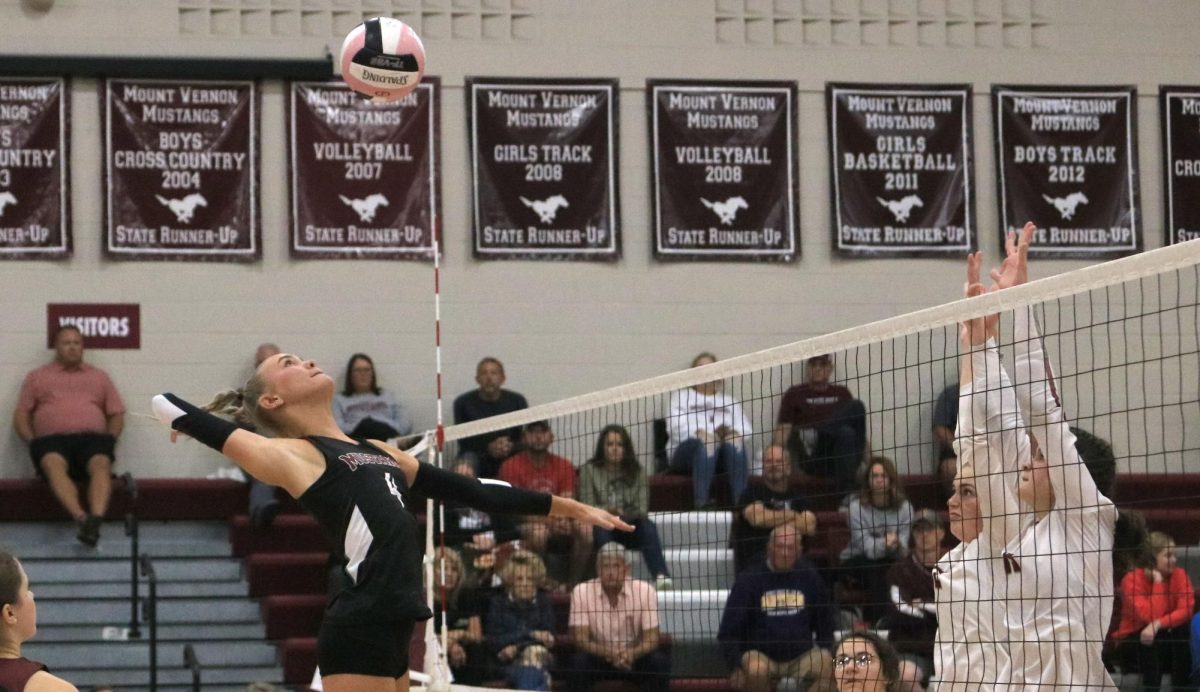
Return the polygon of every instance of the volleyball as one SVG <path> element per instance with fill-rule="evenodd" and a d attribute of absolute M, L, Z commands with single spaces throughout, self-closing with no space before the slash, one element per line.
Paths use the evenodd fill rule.
<path fill-rule="evenodd" d="M 387 102 L 398 100 L 414 90 L 423 76 L 425 64 L 425 52 L 421 39 L 412 28 L 400 20 L 388 17 L 376 17 L 363 22 L 350 31 L 343 42 L 340 54 L 340 65 L 342 78 L 350 88 L 374 101 Z"/>

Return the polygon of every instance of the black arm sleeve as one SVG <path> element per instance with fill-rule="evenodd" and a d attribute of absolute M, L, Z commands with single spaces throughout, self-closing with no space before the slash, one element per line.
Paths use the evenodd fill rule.
<path fill-rule="evenodd" d="M 527 515 L 549 515 L 553 496 L 546 493 L 530 491 L 511 487 L 506 485 L 490 484 L 485 485 L 478 480 L 440 469 L 430 464 L 420 462 L 411 490 L 425 497 L 444 501 L 457 502 L 488 513 Z"/>

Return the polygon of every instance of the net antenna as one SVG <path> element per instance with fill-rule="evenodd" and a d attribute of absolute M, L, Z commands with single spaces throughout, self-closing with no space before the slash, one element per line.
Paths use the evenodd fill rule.
<path fill-rule="evenodd" d="M 442 631 L 439 639 L 435 625 L 436 617 L 426 621 L 424 665 L 424 672 L 428 679 L 426 688 L 432 692 L 448 692 L 453 678 L 449 668 L 446 652 L 448 648 L 448 633 L 445 580 L 445 560 L 436 561 L 433 515 L 438 512 L 438 525 L 442 527 L 439 539 L 444 550 L 444 504 L 438 504 L 435 508 L 433 499 L 426 499 L 426 516 L 430 519 L 426 523 L 425 567 L 427 604 L 433 611 L 434 601 L 434 583 L 439 584 L 437 597 L 442 605 Z M 436 395 L 436 427 L 432 434 L 427 433 L 423 444 L 427 445 L 430 463 L 439 468 L 443 466 L 444 436 L 441 340 L 440 319 L 440 247 L 438 230 L 439 224 L 436 215 L 432 227 L 432 250 L 434 265 L 435 361 Z M 435 563 L 440 571 L 439 578 L 435 583 L 434 576 Z"/>

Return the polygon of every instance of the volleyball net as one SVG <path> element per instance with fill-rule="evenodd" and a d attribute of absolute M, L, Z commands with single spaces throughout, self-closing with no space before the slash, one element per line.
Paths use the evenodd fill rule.
<path fill-rule="evenodd" d="M 652 689 L 654 666 L 664 662 L 677 688 L 682 680 L 727 677 L 750 650 L 769 654 L 772 678 L 805 677 L 812 661 L 800 654 L 814 643 L 859 628 L 878 632 L 926 675 L 933 674 L 933 563 L 957 542 L 947 529 L 947 503 L 956 461 L 949 445 L 958 419 L 960 322 L 999 312 L 998 349 L 1012 377 L 1014 355 L 1028 339 L 1013 317 L 1027 310 L 1035 317 L 1046 353 L 1054 364 L 1053 388 L 1069 423 L 1110 443 L 1116 459 L 1116 482 L 1109 494 L 1122 511 L 1139 510 L 1150 529 L 1169 535 L 1178 546 L 1179 568 L 1194 573 L 1200 568 L 1189 547 L 1200 542 L 1200 244 L 1187 242 L 937 307 L 496 417 L 446 428 L 442 465 L 453 468 L 464 453 L 487 476 L 501 460 L 489 459 L 487 441 L 504 434 L 526 452 L 508 468 L 538 489 L 559 490 L 563 479 L 543 465 L 543 451 L 570 461 L 576 497 L 636 519 L 637 534 L 602 552 L 598 563 L 625 562 L 625 589 L 606 590 L 604 564 L 597 564 L 596 550 L 613 536 L 586 536 L 565 523 L 482 517 L 461 508 L 435 508 L 446 513 L 435 542 L 458 552 L 463 577 L 434 599 L 444 602 L 462 627 L 476 612 L 482 622 L 484 642 L 452 649 L 457 679 L 475 685 L 495 679 L 516 687 L 515 669 L 524 661 L 543 667 L 555 681 L 596 681 L 622 672 L 628 662 L 609 658 L 595 643 L 643 655 L 639 631 L 657 623 L 659 660 L 635 670 L 637 689 Z M 541 598 L 549 604 L 550 623 L 538 626 L 538 609 L 512 608 L 495 600 L 517 587 L 505 578 L 529 572 L 543 585 Z M 532 617 L 531 632 L 549 625 L 554 641 L 518 631 Z M 979 595 L 979 608 L 1005 607 L 1004 596 Z M 791 569 L 805 574 L 792 580 L 771 576 Z M 1016 502 L 1003 511 L 1016 516 L 1029 510 Z M 1102 663 L 1122 673 L 1120 655 Z M 861 663 L 852 656 L 836 663 L 853 668 Z M 1125 564 L 1147 567 L 1144 555 Z M 1031 413 L 1017 409 L 1027 427 Z"/>

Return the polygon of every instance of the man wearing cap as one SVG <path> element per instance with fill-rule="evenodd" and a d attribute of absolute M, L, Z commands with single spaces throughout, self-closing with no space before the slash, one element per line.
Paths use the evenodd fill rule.
<path fill-rule="evenodd" d="M 932 670 L 933 645 L 937 630 L 934 581 L 931 570 L 935 567 L 942 554 L 942 542 L 946 533 L 941 518 L 933 509 L 923 509 L 915 513 L 911 527 L 909 556 L 896 561 L 889 569 L 887 577 L 893 611 L 886 616 L 889 640 L 900 654 L 915 657 L 924 670 Z"/>
<path fill-rule="evenodd" d="M 670 676 L 670 657 L 659 648 L 659 623 L 656 589 L 646 581 L 631 579 L 625 549 L 615 541 L 603 545 L 597 555 L 598 578 L 581 583 L 573 589 L 571 596 L 569 626 L 576 651 L 571 660 L 570 692 L 589 692 L 594 682 L 615 679 L 629 680 L 638 684 L 638 689 L 653 692 L 667 692 Z"/>
<path fill-rule="evenodd" d="M 825 354 L 809 358 L 806 364 L 807 382 L 789 388 L 785 393 L 779 409 L 773 443 L 785 446 L 807 471 L 833 479 L 837 490 L 844 493 L 854 490 L 857 470 L 863 459 L 866 442 L 866 413 L 864 405 L 844 386 L 832 383 L 833 365 L 832 356 Z"/>
<path fill-rule="evenodd" d="M 549 493 L 563 497 L 574 498 L 576 489 L 576 471 L 570 460 L 548 451 L 555 439 L 548 420 L 530 422 L 524 428 L 522 438 L 523 450 L 505 460 L 499 470 L 499 479 L 519 488 Z M 525 547 L 543 556 L 565 554 L 571 559 L 566 568 L 554 570 L 557 578 L 562 579 L 565 571 L 565 580 L 572 584 L 578 583 L 587 569 L 592 547 L 592 529 L 566 517 L 522 517 L 520 530 Z"/>

